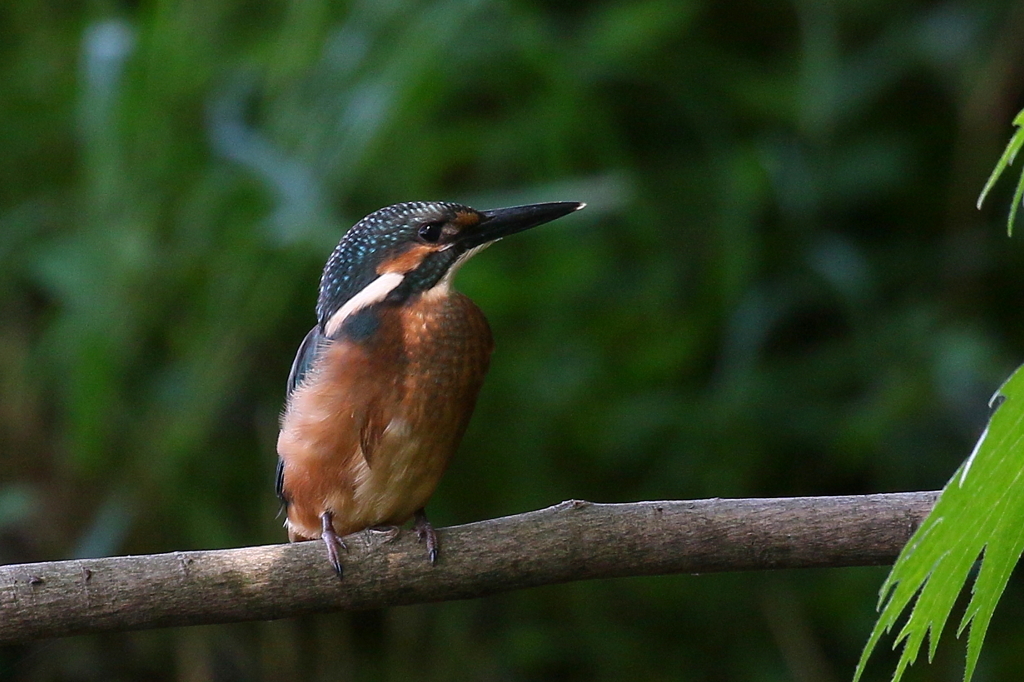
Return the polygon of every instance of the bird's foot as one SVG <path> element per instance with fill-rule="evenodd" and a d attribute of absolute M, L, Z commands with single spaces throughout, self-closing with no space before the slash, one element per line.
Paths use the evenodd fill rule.
<path fill-rule="evenodd" d="M 383 535 L 381 542 L 385 544 L 393 542 L 399 535 L 401 530 L 398 526 L 392 525 L 386 526 L 377 526 L 366 528 L 364 532 L 367 534 L 368 542 L 372 542 L 372 534 L 378 534 Z"/>
<path fill-rule="evenodd" d="M 321 516 L 322 526 L 321 538 L 325 544 L 329 561 L 339 577 L 339 579 L 342 575 L 342 567 L 339 554 L 339 548 L 349 550 L 344 541 L 336 534 L 333 524 L 333 513 L 329 511 L 325 511 Z"/>
<path fill-rule="evenodd" d="M 427 519 L 424 509 L 420 509 L 415 514 L 413 527 L 420 542 L 425 542 L 430 563 L 436 565 L 439 551 L 439 542 L 436 531 Z"/>

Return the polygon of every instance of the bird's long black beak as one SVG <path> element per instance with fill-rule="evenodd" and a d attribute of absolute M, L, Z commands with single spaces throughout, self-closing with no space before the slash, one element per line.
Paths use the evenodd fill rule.
<path fill-rule="evenodd" d="M 586 204 L 579 202 L 551 202 L 480 211 L 482 219 L 478 225 L 466 234 L 459 242 L 467 248 L 473 248 L 554 220 L 583 208 Z"/>

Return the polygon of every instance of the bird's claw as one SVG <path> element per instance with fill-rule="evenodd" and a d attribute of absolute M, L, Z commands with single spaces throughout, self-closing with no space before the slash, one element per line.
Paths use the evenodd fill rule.
<path fill-rule="evenodd" d="M 432 565 L 436 565 L 439 553 L 439 543 L 437 534 L 433 527 L 427 519 L 424 510 L 418 510 L 415 515 L 414 528 L 419 542 L 425 542 L 429 560 Z"/>
<path fill-rule="evenodd" d="M 321 515 L 322 525 L 321 537 L 326 547 L 328 559 L 339 578 L 342 577 L 343 571 L 339 553 L 339 548 L 343 549 L 347 552 L 348 548 L 344 540 L 337 535 L 333 526 L 333 514 L 330 512 L 325 512 Z"/>

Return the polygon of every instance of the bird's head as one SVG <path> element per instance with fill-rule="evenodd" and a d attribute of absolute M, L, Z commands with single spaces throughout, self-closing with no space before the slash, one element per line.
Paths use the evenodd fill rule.
<path fill-rule="evenodd" d="M 481 211 L 460 204 L 445 202 L 406 202 L 380 209 L 362 219 L 345 234 L 327 262 L 321 279 L 317 311 L 321 333 L 334 337 L 346 320 L 356 313 L 382 302 L 398 303 L 438 287 L 447 288 L 458 268 L 473 255 L 492 243 L 504 237 L 556 219 L 585 206 L 577 202 L 553 202 Z"/>

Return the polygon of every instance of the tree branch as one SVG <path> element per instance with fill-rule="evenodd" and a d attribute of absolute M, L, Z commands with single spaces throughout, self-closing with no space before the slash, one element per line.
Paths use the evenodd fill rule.
<path fill-rule="evenodd" d="M 357 533 L 345 539 L 350 551 L 342 556 L 346 572 L 342 580 L 333 573 L 320 542 L 0 566 L 0 644 L 82 633 L 281 618 L 319 611 L 367 609 L 414 603 L 472 598 L 528 587 L 586 579 L 661 574 L 890 564 L 935 502 L 938 492 L 833 497 L 644 502 L 631 504 L 595 504 L 573 500 L 538 511 L 439 530 L 442 557 L 433 567 L 411 531 L 388 543 L 383 533 Z"/>

